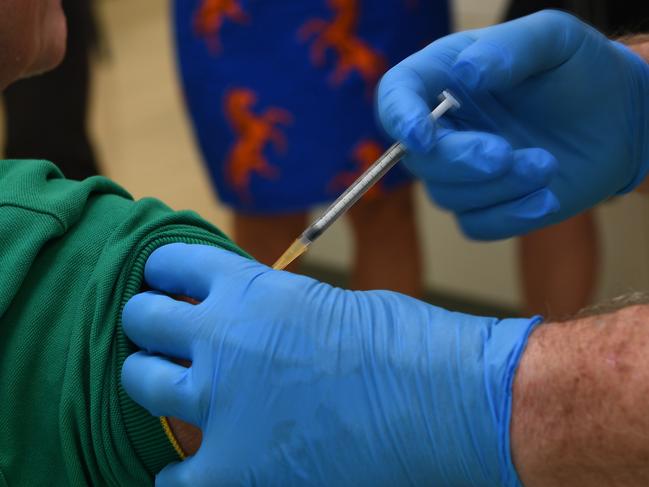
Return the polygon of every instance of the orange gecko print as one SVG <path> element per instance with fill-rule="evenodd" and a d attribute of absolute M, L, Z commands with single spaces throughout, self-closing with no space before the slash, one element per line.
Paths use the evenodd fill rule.
<path fill-rule="evenodd" d="M 319 66 L 324 64 L 327 51 L 331 49 L 337 54 L 337 66 L 330 79 L 335 85 L 339 85 L 347 79 L 351 73 L 355 71 L 363 78 L 370 89 L 374 87 L 377 81 L 387 68 L 387 63 L 384 57 L 356 35 L 359 11 L 358 0 L 328 0 L 328 4 L 334 13 L 334 17 L 331 21 L 323 19 L 311 19 L 304 24 L 298 32 L 298 36 L 301 41 L 306 42 L 313 38 L 315 39 L 311 49 L 311 59 L 314 65 Z"/>
<path fill-rule="evenodd" d="M 352 159 L 357 165 L 357 170 L 344 172 L 336 176 L 332 181 L 330 185 L 331 192 L 339 193 L 345 190 L 383 154 L 384 150 L 383 146 L 379 143 L 373 140 L 363 140 L 356 145 L 352 153 Z M 372 201 L 385 194 L 385 190 L 381 185 L 380 181 L 369 189 L 363 197 L 366 201 Z"/>
<path fill-rule="evenodd" d="M 226 177 L 229 183 L 244 201 L 251 201 L 250 184 L 251 176 L 255 173 L 266 178 L 272 179 L 279 176 L 278 168 L 270 164 L 264 154 L 267 144 L 272 143 L 278 153 L 285 153 L 287 149 L 287 143 L 285 135 L 279 130 L 278 125 L 288 125 L 293 122 L 291 113 L 281 108 L 271 107 L 261 114 L 255 114 L 253 109 L 257 102 L 257 95 L 251 90 L 244 88 L 233 88 L 226 93 L 224 101 L 224 110 L 227 121 L 235 133 L 235 140 L 226 157 L 225 166 Z"/>
<path fill-rule="evenodd" d="M 220 53 L 221 49 L 220 32 L 225 21 L 228 20 L 241 24 L 246 23 L 249 19 L 238 0 L 202 0 L 201 4 L 194 18 L 194 27 L 196 34 L 204 38 L 213 53 Z"/>

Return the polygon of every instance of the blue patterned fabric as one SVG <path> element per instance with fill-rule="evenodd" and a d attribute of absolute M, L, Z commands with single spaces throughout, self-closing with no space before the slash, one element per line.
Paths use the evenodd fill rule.
<path fill-rule="evenodd" d="M 176 0 L 174 6 L 175 32 L 179 66 L 186 102 L 206 165 L 222 201 L 238 211 L 265 214 L 306 210 L 312 205 L 333 200 L 388 146 L 388 141 L 376 122 L 373 106 L 375 85 L 387 68 L 449 30 L 449 10 L 446 0 Z M 397 166 L 368 197 L 411 179 L 406 169 Z"/>

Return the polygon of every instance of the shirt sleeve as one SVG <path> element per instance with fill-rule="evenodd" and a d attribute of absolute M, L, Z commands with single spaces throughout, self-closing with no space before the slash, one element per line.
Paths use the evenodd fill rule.
<path fill-rule="evenodd" d="M 244 254 L 216 228 L 191 212 L 175 212 L 153 198 L 134 202 L 124 190 L 105 178 L 93 177 L 82 182 L 66 181 L 52 164 L 41 161 L 0 161 L 0 291 L 0 472 L 0 485 L 150 485 L 157 471 L 178 457 L 159 420 L 130 400 L 119 384 L 122 362 L 133 349 L 121 330 L 121 311 L 126 301 L 142 288 L 145 259 L 158 247 L 173 242 L 200 243 L 224 248 Z"/>

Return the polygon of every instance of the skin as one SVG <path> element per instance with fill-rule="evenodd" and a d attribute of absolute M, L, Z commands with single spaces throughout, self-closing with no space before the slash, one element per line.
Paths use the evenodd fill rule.
<path fill-rule="evenodd" d="M 649 34 L 642 34 L 638 35 L 632 35 L 621 38 L 619 41 L 625 44 L 645 60 L 649 63 Z"/>
<path fill-rule="evenodd" d="M 589 211 L 555 225 L 531 233 L 520 238 L 518 242 L 518 256 L 521 272 L 521 281 L 525 304 L 524 315 L 529 316 L 540 314 L 549 320 L 561 319 L 572 316 L 591 302 L 597 279 L 599 263 L 599 253 L 596 222 L 593 213 Z"/>
<path fill-rule="evenodd" d="M 645 304 L 633 305 L 622 302 L 618 309 L 606 310 L 599 314 L 541 326 L 531 336 L 515 377 L 513 395 L 511 433 L 512 456 L 521 480 L 526 487 L 559 487 L 581 485 L 592 487 L 632 487 L 649 485 L 649 417 L 645 414 L 649 389 L 649 306 Z M 649 63 L 649 36 L 643 35 L 620 39 Z M 647 296 L 640 296 L 636 301 L 647 302 Z M 647 182 L 638 189 L 647 192 Z"/>
<path fill-rule="evenodd" d="M 67 31 L 65 18 L 61 5 L 61 0 L 0 0 L 0 66 L 0 90 L 18 79 L 34 75 L 53 68 L 59 64 L 64 57 Z"/>
<path fill-rule="evenodd" d="M 359 201 L 348 213 L 354 238 L 354 256 L 350 287 L 357 290 L 389 289 L 418 298 L 423 297 L 423 265 L 416 222 L 416 214 L 414 202 L 414 188 L 412 184 L 406 184 L 368 201 Z"/>
<path fill-rule="evenodd" d="M 628 487 L 649 485 L 649 418 L 646 414 L 649 383 L 649 305 L 627 307 L 611 313 L 540 326 L 532 335 L 515 379 L 511 436 L 513 459 L 525 487 L 602 486 Z"/>

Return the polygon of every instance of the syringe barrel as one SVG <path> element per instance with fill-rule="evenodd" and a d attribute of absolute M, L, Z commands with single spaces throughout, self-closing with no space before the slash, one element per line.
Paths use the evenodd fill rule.
<path fill-rule="evenodd" d="M 321 217 L 317 220 L 304 232 L 303 236 L 307 238 L 312 242 L 317 238 L 332 224 L 351 207 L 377 182 L 395 165 L 399 162 L 406 153 L 406 149 L 404 145 L 398 142 L 393 145 L 344 192 L 338 198 L 327 210 Z"/>

